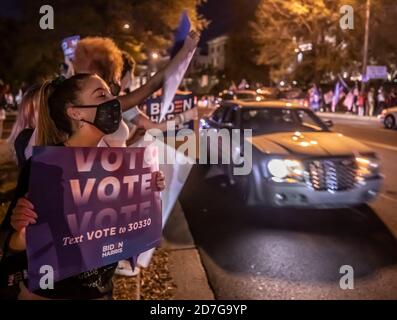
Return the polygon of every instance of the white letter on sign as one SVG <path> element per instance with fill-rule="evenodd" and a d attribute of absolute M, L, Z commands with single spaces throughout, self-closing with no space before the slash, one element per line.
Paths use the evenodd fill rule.
<path fill-rule="evenodd" d="M 82 205 L 87 203 L 89 199 L 93 189 L 96 179 L 94 178 L 88 178 L 85 186 L 83 192 L 81 191 L 80 182 L 78 179 L 71 179 L 70 182 L 71 191 L 73 196 L 74 201 L 76 205 Z"/>
<path fill-rule="evenodd" d="M 121 150 L 117 150 L 105 149 L 102 154 L 101 160 L 102 166 L 105 170 L 111 172 L 115 171 L 120 168 L 121 165 L 123 161 L 123 155 Z M 115 159 L 114 163 L 110 163 L 109 158 L 111 154 L 115 155 Z"/>
<path fill-rule="evenodd" d="M 94 161 L 97 153 L 96 149 L 90 149 L 86 159 L 85 157 L 83 149 L 80 148 L 75 150 L 75 158 L 78 172 L 90 172 L 93 166 Z"/>
<path fill-rule="evenodd" d="M 106 177 L 99 183 L 98 190 L 97 195 L 98 193 L 98 198 L 99 200 L 104 202 L 111 201 L 115 199 L 119 196 L 120 192 L 120 183 L 118 179 L 114 177 Z M 108 186 L 111 186 L 112 191 L 108 194 L 106 194 L 106 190 Z"/>

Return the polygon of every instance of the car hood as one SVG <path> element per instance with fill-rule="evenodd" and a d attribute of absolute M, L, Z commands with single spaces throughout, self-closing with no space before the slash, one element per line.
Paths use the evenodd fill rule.
<path fill-rule="evenodd" d="M 255 136 L 251 138 L 251 143 L 260 151 L 267 154 L 290 155 L 295 154 L 303 156 L 312 156 L 317 157 L 354 155 L 373 152 L 367 146 L 355 140 L 338 133 L 332 132 L 313 132 L 293 133 L 290 132 L 286 133 L 278 133 Z"/>

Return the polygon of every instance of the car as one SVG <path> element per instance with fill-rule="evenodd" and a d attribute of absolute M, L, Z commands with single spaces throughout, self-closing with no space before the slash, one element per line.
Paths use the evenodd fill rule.
<path fill-rule="evenodd" d="M 225 90 L 219 94 L 218 101 L 218 102 L 222 101 L 235 100 L 243 100 L 262 101 L 266 98 L 262 95 L 257 93 L 257 91 L 253 90 L 233 90 L 235 91 L 229 90 Z"/>
<path fill-rule="evenodd" d="M 384 109 L 382 112 L 378 117 L 378 118 L 383 126 L 387 129 L 396 129 L 397 127 L 397 106 L 392 108 Z"/>
<path fill-rule="evenodd" d="M 232 148 L 231 155 L 234 159 L 252 159 L 252 169 L 248 175 L 242 176 L 231 175 L 230 165 L 223 173 L 229 176 L 230 182 L 236 185 L 247 205 L 261 205 L 278 207 L 342 208 L 364 204 L 375 198 L 379 194 L 383 178 L 380 171 L 380 164 L 377 154 L 360 142 L 336 132 L 331 131 L 332 121 L 322 120 L 310 109 L 301 107 L 299 103 L 292 103 L 279 100 L 275 101 L 250 102 L 238 100 L 224 103 L 209 116 L 200 120 L 201 133 L 212 129 L 219 133 L 221 129 L 230 130 L 240 129 L 240 136 L 243 129 L 252 129 L 252 136 L 248 139 L 252 148 L 252 157 L 245 155 L 242 144 L 230 144 L 238 147 Z M 222 157 L 224 147 L 218 140 L 218 144 L 212 143 L 207 144 L 207 154 Z"/>
<path fill-rule="evenodd" d="M 298 103 L 301 107 L 305 107 L 308 108 L 310 103 L 309 102 L 308 95 L 302 90 L 298 88 L 293 88 L 295 89 L 284 90 L 279 92 L 277 99 L 279 99 L 287 102 Z"/>

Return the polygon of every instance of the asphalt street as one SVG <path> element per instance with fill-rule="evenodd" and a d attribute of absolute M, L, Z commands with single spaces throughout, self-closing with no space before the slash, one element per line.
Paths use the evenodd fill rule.
<path fill-rule="evenodd" d="M 379 197 L 371 204 L 355 208 L 324 210 L 300 209 L 271 209 L 264 207 L 246 207 L 239 197 L 238 190 L 228 185 L 223 177 L 207 178 L 208 166 L 196 165 L 193 169 L 180 197 L 181 202 L 211 285 L 217 299 L 397 299 L 397 131 L 386 131 L 378 123 L 371 121 L 333 119 L 335 123 L 333 130 L 359 140 L 367 144 L 378 153 L 382 161 L 382 170 L 385 176 L 384 187 Z M 354 273 L 354 289 L 343 290 L 340 286 L 341 273 L 340 268 L 345 265 L 353 267 Z"/>

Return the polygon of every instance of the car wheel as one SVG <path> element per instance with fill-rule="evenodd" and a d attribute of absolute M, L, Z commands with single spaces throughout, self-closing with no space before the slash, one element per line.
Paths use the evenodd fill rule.
<path fill-rule="evenodd" d="M 396 122 L 395 118 L 391 115 L 390 115 L 386 117 L 384 121 L 385 128 L 389 129 L 393 129 L 395 127 L 396 123 Z"/>

